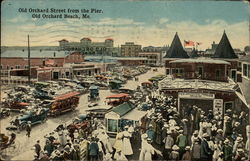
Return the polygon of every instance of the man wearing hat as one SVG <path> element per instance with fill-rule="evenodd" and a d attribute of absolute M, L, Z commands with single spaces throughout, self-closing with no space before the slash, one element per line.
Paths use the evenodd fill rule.
<path fill-rule="evenodd" d="M 48 152 L 45 150 L 42 155 L 40 159 L 40 161 L 50 161 L 50 159 L 48 155 Z"/>
<path fill-rule="evenodd" d="M 171 159 L 171 160 L 175 161 L 179 161 L 179 154 L 178 150 L 179 152 L 179 147 L 176 145 L 175 144 L 172 148 L 171 157 L 170 155 Z"/>
<path fill-rule="evenodd" d="M 233 157 L 233 149 L 230 143 L 229 139 L 226 139 L 224 142 L 224 144 L 222 148 L 223 149 L 224 157 L 225 161 L 232 161 Z"/>
<path fill-rule="evenodd" d="M 180 160 L 185 152 L 185 148 L 187 145 L 187 136 L 183 135 L 183 130 L 179 130 L 179 134 L 180 133 L 176 140 L 176 143 L 180 149 L 179 151 L 180 155 L 179 153 L 180 158 Z"/>
<path fill-rule="evenodd" d="M 191 156 L 190 150 L 190 146 L 186 146 L 185 149 L 185 153 L 183 154 L 182 161 L 192 161 Z"/>
<path fill-rule="evenodd" d="M 201 147 L 200 140 L 198 137 L 194 139 L 193 142 L 195 143 L 193 143 L 191 148 L 192 150 L 192 157 L 193 161 L 200 161 L 201 153 Z"/>
<path fill-rule="evenodd" d="M 172 136 L 171 135 L 171 131 L 167 131 L 167 134 L 166 139 L 165 137 L 163 141 L 165 145 L 163 153 L 163 156 L 165 160 L 169 160 L 170 158 L 169 157 L 171 153 L 172 146 L 174 145 L 174 140 Z"/>
<path fill-rule="evenodd" d="M 31 121 L 28 121 L 28 123 L 26 127 L 26 133 L 27 131 L 26 136 L 30 137 L 31 129 Z"/>
<path fill-rule="evenodd" d="M 209 135 L 206 133 L 204 133 L 202 137 L 203 137 L 201 144 L 201 157 L 202 161 L 211 161 L 212 159 L 212 150 L 210 148 L 207 139 L 208 141 Z"/>
<path fill-rule="evenodd" d="M 97 161 L 98 159 L 99 148 L 97 142 L 96 144 L 96 139 L 95 138 L 91 138 L 91 142 L 89 146 L 89 151 L 90 161 Z"/>
<path fill-rule="evenodd" d="M 41 148 L 40 144 L 40 140 L 37 140 L 37 143 L 34 145 L 35 149 L 35 154 L 36 152 L 38 159 L 40 156 Z"/>
<path fill-rule="evenodd" d="M 148 137 L 149 138 L 150 138 L 153 143 L 155 137 L 155 133 L 153 129 L 153 125 L 151 124 L 150 124 L 147 131 L 146 132 L 146 133 Z"/>

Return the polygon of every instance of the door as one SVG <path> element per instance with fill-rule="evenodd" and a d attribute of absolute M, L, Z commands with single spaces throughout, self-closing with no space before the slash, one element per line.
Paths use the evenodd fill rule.
<path fill-rule="evenodd" d="M 231 77 L 236 83 L 237 79 L 237 74 L 236 70 L 231 70 Z"/>
<path fill-rule="evenodd" d="M 58 79 L 59 77 L 59 72 L 53 72 L 53 79 Z"/>

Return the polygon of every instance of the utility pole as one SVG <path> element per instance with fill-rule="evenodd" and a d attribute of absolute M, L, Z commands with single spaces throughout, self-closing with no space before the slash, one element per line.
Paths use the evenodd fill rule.
<path fill-rule="evenodd" d="M 31 82 L 31 73 L 30 60 L 30 48 L 29 35 L 28 36 L 28 83 L 30 86 Z"/>

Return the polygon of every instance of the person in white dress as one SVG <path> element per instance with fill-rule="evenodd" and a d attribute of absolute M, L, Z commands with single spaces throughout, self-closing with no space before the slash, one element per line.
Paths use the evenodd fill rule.
<path fill-rule="evenodd" d="M 158 150 L 154 148 L 151 144 L 151 140 L 149 137 L 147 140 L 147 143 L 142 144 L 145 146 L 143 147 L 142 147 L 139 160 L 150 161 L 152 161 L 152 155 L 154 155 L 156 153 L 160 155 L 162 155 L 162 153 Z"/>
<path fill-rule="evenodd" d="M 125 131 L 123 131 L 123 149 L 122 151 L 124 155 L 132 155 L 133 153 L 133 152 L 130 140 L 131 135 L 128 131 L 128 126 L 125 126 Z"/>
<path fill-rule="evenodd" d="M 114 156 L 114 159 L 117 161 L 128 161 L 128 160 L 122 152 L 121 150 L 117 150 Z"/>

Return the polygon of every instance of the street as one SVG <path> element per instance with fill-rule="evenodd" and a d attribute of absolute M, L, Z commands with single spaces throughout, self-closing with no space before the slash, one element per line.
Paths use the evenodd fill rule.
<path fill-rule="evenodd" d="M 32 148 L 38 139 L 41 143 L 42 148 L 44 146 L 45 140 L 44 135 L 49 133 L 51 132 L 60 124 L 68 123 L 69 122 L 74 118 L 80 114 L 84 113 L 85 111 L 88 107 L 88 93 L 83 95 L 80 98 L 80 102 L 76 111 L 68 113 L 65 114 L 54 118 L 50 117 L 45 123 L 36 125 L 37 126 L 32 127 L 31 136 L 29 139 L 26 135 L 26 131 L 22 131 L 19 133 L 17 133 L 16 142 L 16 149 L 10 148 L 6 150 L 5 150 L 4 154 L 8 159 L 13 160 L 32 160 L 33 158 L 34 150 L 32 150 Z M 158 72 L 154 72 L 152 69 L 146 73 L 138 76 L 139 80 L 137 81 L 132 80 L 128 80 L 126 84 L 125 83 L 124 88 L 127 88 L 136 89 L 138 85 L 145 81 L 149 81 L 147 80 L 152 77 L 160 74 L 164 74 L 164 68 L 158 68 Z M 17 114 L 12 113 L 11 116 L 1 120 L 1 133 L 5 133 L 9 136 L 11 132 L 5 129 L 9 124 L 12 119 L 14 119 Z M 109 90 L 100 90 L 100 98 L 99 103 L 102 105 L 106 97 L 112 94 Z"/>

